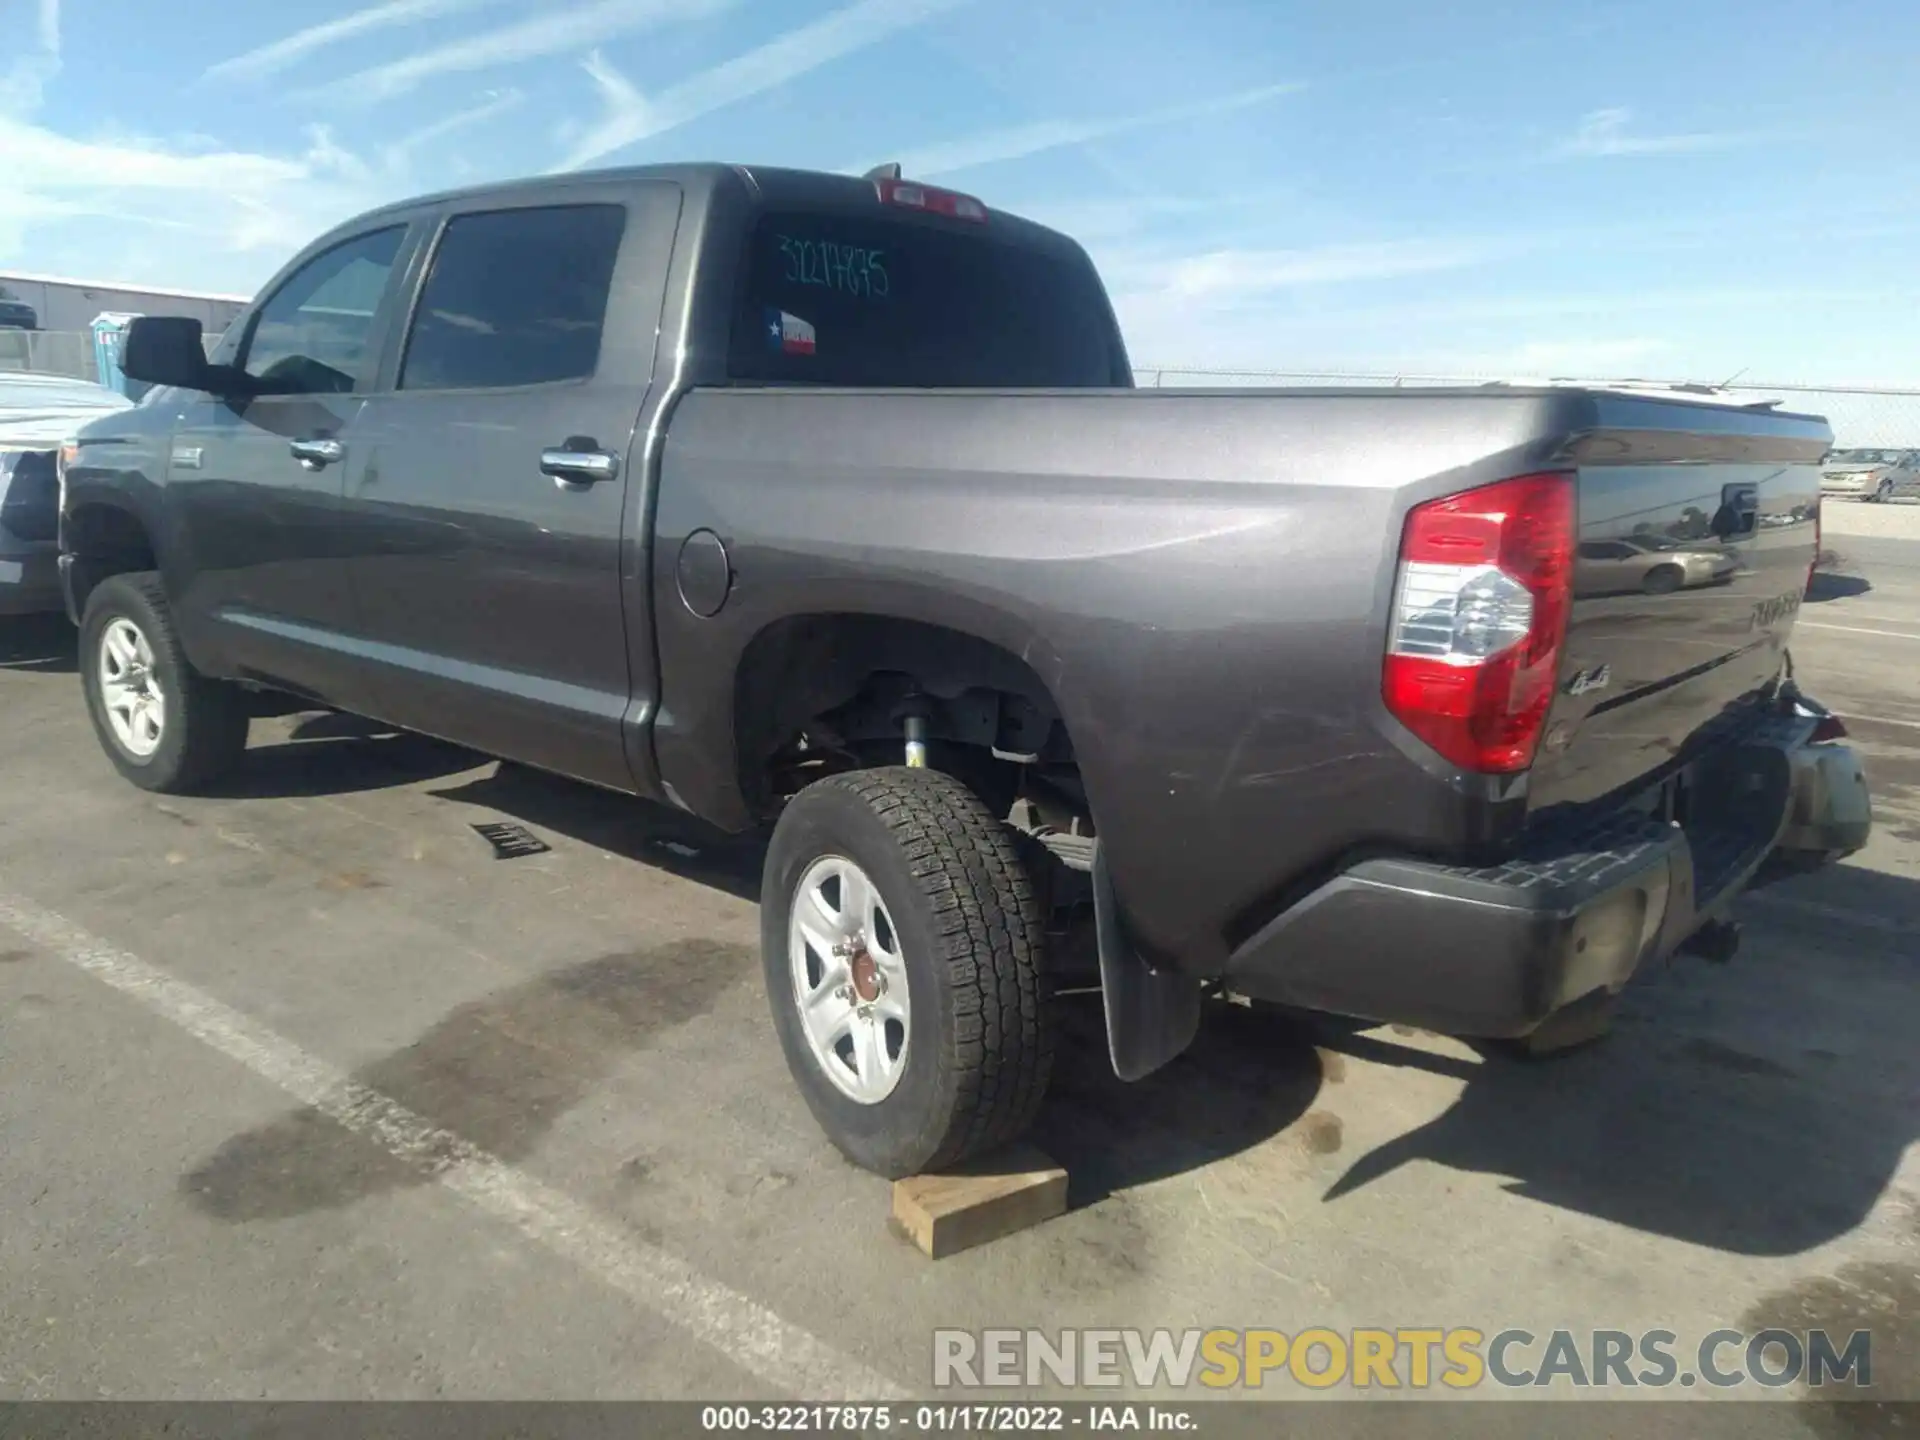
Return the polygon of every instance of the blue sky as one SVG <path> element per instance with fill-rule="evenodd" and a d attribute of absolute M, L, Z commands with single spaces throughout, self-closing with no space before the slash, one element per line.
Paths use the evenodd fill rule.
<path fill-rule="evenodd" d="M 909 171 L 1069 229 L 1087 244 L 1109 279 L 1136 363 L 1521 375 L 1619 375 L 1920 384 L 1920 7 L 1911 0 L 1635 0 L 1522 4 L 1511 0 L 1190 0 L 538 0 L 0 0 L 0 268 L 249 293 L 315 232 L 372 204 L 449 184 L 584 166 L 700 157 L 845 169 L 900 158 Z"/>

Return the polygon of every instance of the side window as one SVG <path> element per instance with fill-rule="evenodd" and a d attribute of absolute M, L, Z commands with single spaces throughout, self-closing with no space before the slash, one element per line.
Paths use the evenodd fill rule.
<path fill-rule="evenodd" d="M 625 228 L 626 210 L 620 205 L 579 205 L 507 210 L 458 217 L 446 225 L 419 301 L 402 366 L 399 389 L 438 390 L 526 386 L 591 377 L 597 366 L 614 265 Z"/>
<path fill-rule="evenodd" d="M 369 360 L 368 342 L 376 312 L 406 231 L 403 225 L 358 236 L 321 253 L 295 272 L 263 306 L 245 344 L 241 365 L 263 394 L 350 393 Z"/>

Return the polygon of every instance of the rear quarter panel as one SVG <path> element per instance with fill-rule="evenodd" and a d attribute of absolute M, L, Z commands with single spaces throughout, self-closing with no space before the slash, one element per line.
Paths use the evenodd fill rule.
<path fill-rule="evenodd" d="M 1414 500 L 1542 465 L 1559 442 L 1540 397 L 1383 392 L 1338 395 L 1148 391 L 1021 394 L 702 390 L 687 395 L 670 418 L 658 493 L 653 574 L 663 698 L 654 736 L 660 774 L 683 805 L 727 825 L 747 824 L 731 743 L 737 659 L 761 628 L 794 614 L 869 613 L 916 619 L 970 633 L 1022 657 L 1049 688 L 1071 732 L 1115 884 L 1138 939 L 1151 951 L 1207 973 L 1223 966 L 1234 920 L 1336 855 L 1368 847 L 1454 849 L 1522 798 L 1492 786 L 1492 804 L 1462 808 L 1456 776 L 1409 761 L 1411 741 L 1394 734 L 1379 704 L 1380 649 L 1402 514 Z M 678 598 L 674 570 L 682 541 L 702 527 L 723 538 L 736 576 L 729 602 L 712 620 L 697 619 Z"/>

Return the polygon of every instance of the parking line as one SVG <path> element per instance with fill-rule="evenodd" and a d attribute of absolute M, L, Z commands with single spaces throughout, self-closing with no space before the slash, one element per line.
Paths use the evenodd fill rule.
<path fill-rule="evenodd" d="M 146 1007 L 299 1101 L 377 1145 L 528 1239 L 572 1262 L 717 1350 L 749 1373 L 794 1395 L 814 1399 L 905 1399 L 905 1390 L 748 1297 L 701 1274 L 669 1253 L 631 1237 L 598 1213 L 329 1065 L 270 1028 L 129 952 L 111 946 L 63 917 L 20 898 L 0 893 L 0 924 Z"/>
<path fill-rule="evenodd" d="M 1837 631 L 1877 635 L 1914 641 L 1920 641 L 1920 634 L 1910 633 L 1863 627 L 1804 621 L 1798 621 L 1796 628 Z"/>
<path fill-rule="evenodd" d="M 1920 729 L 1920 721 L 1862 714 L 1854 712 L 1838 711 L 1842 719 L 1871 724 Z"/>

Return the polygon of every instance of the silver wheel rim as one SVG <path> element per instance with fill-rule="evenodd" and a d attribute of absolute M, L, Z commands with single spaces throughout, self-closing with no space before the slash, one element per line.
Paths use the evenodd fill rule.
<path fill-rule="evenodd" d="M 816 1063 L 840 1092 L 860 1104 L 875 1105 L 892 1094 L 906 1068 L 910 1034 L 910 997 L 907 973 L 896 928 L 875 884 L 857 864 L 840 856 L 826 856 L 809 865 L 796 886 L 790 908 L 789 951 L 793 998 L 804 1037 Z"/>
<path fill-rule="evenodd" d="M 102 706 L 115 739 L 130 755 L 143 759 L 154 755 L 165 733 L 166 699 L 154 673 L 155 662 L 150 642 L 138 626 L 126 618 L 115 617 L 102 630 L 98 652 L 98 678 Z"/>

